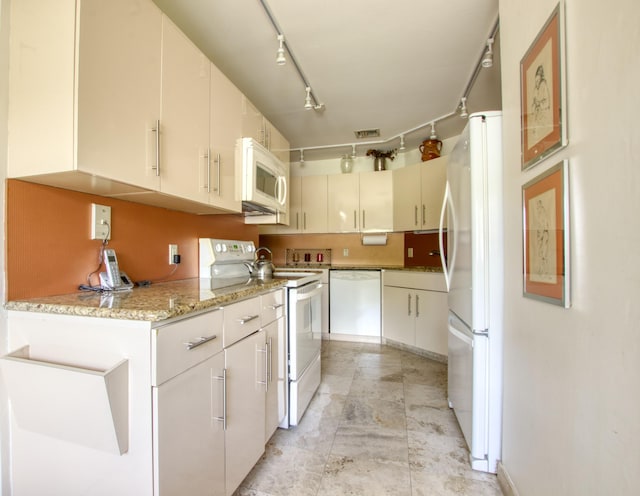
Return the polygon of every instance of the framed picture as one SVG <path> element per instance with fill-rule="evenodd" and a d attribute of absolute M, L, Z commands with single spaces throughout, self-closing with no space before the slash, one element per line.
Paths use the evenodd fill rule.
<path fill-rule="evenodd" d="M 523 186 L 522 194 L 523 208 L 523 234 L 524 296 L 566 307 L 570 307 L 569 246 L 569 232 L 568 163 L 565 159 Z"/>
<path fill-rule="evenodd" d="M 530 167 L 567 145 L 566 124 L 566 91 L 564 63 L 564 30 L 563 1 L 557 5 L 552 14 L 522 59 L 520 65 L 521 97 L 521 130 L 522 152 L 522 170 Z"/>

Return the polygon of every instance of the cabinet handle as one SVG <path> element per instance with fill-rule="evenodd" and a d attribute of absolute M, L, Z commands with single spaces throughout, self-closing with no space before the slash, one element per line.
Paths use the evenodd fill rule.
<path fill-rule="evenodd" d="M 411 316 L 411 294 L 408 294 L 408 316 Z"/>
<path fill-rule="evenodd" d="M 422 225 L 423 227 L 426 221 L 426 208 L 424 204 L 422 204 Z"/>
<path fill-rule="evenodd" d="M 416 205 L 414 205 L 414 225 L 417 226 L 418 226 L 418 206 Z"/>
<path fill-rule="evenodd" d="M 205 337 L 200 337 L 197 341 L 184 343 L 187 349 L 187 350 L 191 350 L 217 338 L 217 335 L 213 335 Z"/>
<path fill-rule="evenodd" d="M 213 419 L 217 421 L 221 421 L 223 424 L 223 430 L 226 431 L 227 425 L 227 384 L 226 375 L 227 371 L 224 367 L 222 371 L 222 376 L 213 376 L 212 379 L 224 382 L 223 383 L 223 415 L 220 417 L 214 416 Z"/>
<path fill-rule="evenodd" d="M 365 211 L 364 209 L 362 212 L 362 229 L 364 229 L 366 228 Z"/>
<path fill-rule="evenodd" d="M 265 348 L 263 349 L 256 349 L 257 354 L 258 353 L 263 353 L 264 355 L 264 381 L 257 381 L 257 383 L 265 386 L 265 392 L 268 392 L 268 358 L 267 360 L 268 354 L 268 345 L 265 341 Z"/>
<path fill-rule="evenodd" d="M 238 319 L 238 322 L 242 325 L 258 318 L 260 316 L 258 315 L 253 315 L 251 316 L 246 316 L 240 319 Z"/>
<path fill-rule="evenodd" d="M 269 338 L 267 343 L 268 351 L 267 360 L 268 358 L 267 369 L 267 380 L 268 384 L 272 382 L 272 366 L 273 362 L 272 351 L 273 351 L 272 346 L 272 338 Z"/>
<path fill-rule="evenodd" d="M 355 230 L 357 227 L 357 212 L 358 211 L 354 210 L 353 220 L 354 228 Z"/>
<path fill-rule="evenodd" d="M 211 174 L 210 153 L 210 149 L 207 149 L 203 157 L 201 158 L 203 158 L 205 162 L 206 180 L 206 185 L 202 188 L 206 189 L 207 193 L 210 193 L 211 189 L 210 187 L 211 183 Z"/>
<path fill-rule="evenodd" d="M 284 306 L 284 304 L 275 304 L 268 307 L 272 310 L 276 310 Z"/>
<path fill-rule="evenodd" d="M 419 309 L 419 295 L 416 295 L 416 310 L 415 314 L 416 318 L 418 318 L 420 314 Z"/>
<path fill-rule="evenodd" d="M 152 170 L 155 170 L 155 175 L 160 177 L 160 119 L 156 120 L 156 124 L 155 128 L 152 128 L 151 131 L 156 133 L 156 137 L 155 141 L 156 147 L 156 160 L 155 167 L 152 167 Z"/>
<path fill-rule="evenodd" d="M 303 215 L 303 230 L 306 230 L 307 226 L 306 221 L 306 212 L 304 212 Z"/>
<path fill-rule="evenodd" d="M 299 212 L 296 212 L 296 230 L 299 230 L 300 229 L 299 216 Z"/>
<path fill-rule="evenodd" d="M 217 153 L 215 162 L 217 167 L 216 174 L 216 186 L 213 190 L 217 192 L 218 196 L 221 196 L 221 158 L 220 153 Z"/>

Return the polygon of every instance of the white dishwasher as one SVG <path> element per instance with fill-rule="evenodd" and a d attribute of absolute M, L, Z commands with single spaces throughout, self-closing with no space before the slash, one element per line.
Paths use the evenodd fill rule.
<path fill-rule="evenodd" d="M 329 331 L 331 339 L 338 339 L 360 341 L 379 342 L 381 335 L 381 270 L 351 270 L 331 269 L 329 275 L 330 309 L 329 307 L 330 321 Z"/>

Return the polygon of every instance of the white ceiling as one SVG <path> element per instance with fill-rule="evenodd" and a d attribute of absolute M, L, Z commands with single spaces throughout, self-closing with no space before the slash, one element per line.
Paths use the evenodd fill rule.
<path fill-rule="evenodd" d="M 473 75 L 497 20 L 499 0 L 264 0 L 285 37 L 286 46 L 293 54 L 319 102 L 326 106 L 322 111 L 304 110 L 305 86 L 289 58 L 284 66 L 276 65 L 277 33 L 259 0 L 153 0 L 236 85 L 289 140 L 292 149 L 305 148 L 305 159 L 336 157 L 351 150 L 351 144 L 356 143 L 359 154 L 372 147 L 387 149 L 399 147 L 399 134 L 404 134 L 407 147 L 418 146 L 430 133 L 430 126 L 416 128 L 435 120 L 440 139 L 458 135 L 466 122 L 457 115 L 453 115 Z M 498 109 L 501 104 L 498 36 L 494 48 L 496 54 L 493 68 L 480 70 L 467 102 L 469 112 Z M 357 140 L 354 130 L 380 128 L 381 137 Z M 318 150 L 312 148 L 346 144 L 342 147 Z"/>

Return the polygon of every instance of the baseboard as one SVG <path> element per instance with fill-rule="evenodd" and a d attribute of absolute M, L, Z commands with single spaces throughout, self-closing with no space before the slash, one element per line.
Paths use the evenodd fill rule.
<path fill-rule="evenodd" d="M 378 336 L 365 336 L 361 335 L 341 334 L 333 333 L 329 332 L 326 336 L 323 333 L 322 339 L 326 339 L 334 341 L 343 341 L 365 343 L 371 343 L 380 344 L 382 339 Z"/>
<path fill-rule="evenodd" d="M 520 496 L 513 482 L 504 466 L 499 460 L 497 470 L 497 477 L 499 484 L 504 496 Z"/>
<path fill-rule="evenodd" d="M 382 337 L 382 343 L 392 347 L 413 353 L 435 361 L 447 364 L 448 362 L 448 356 L 429 351 L 413 346 L 402 343 Z"/>

